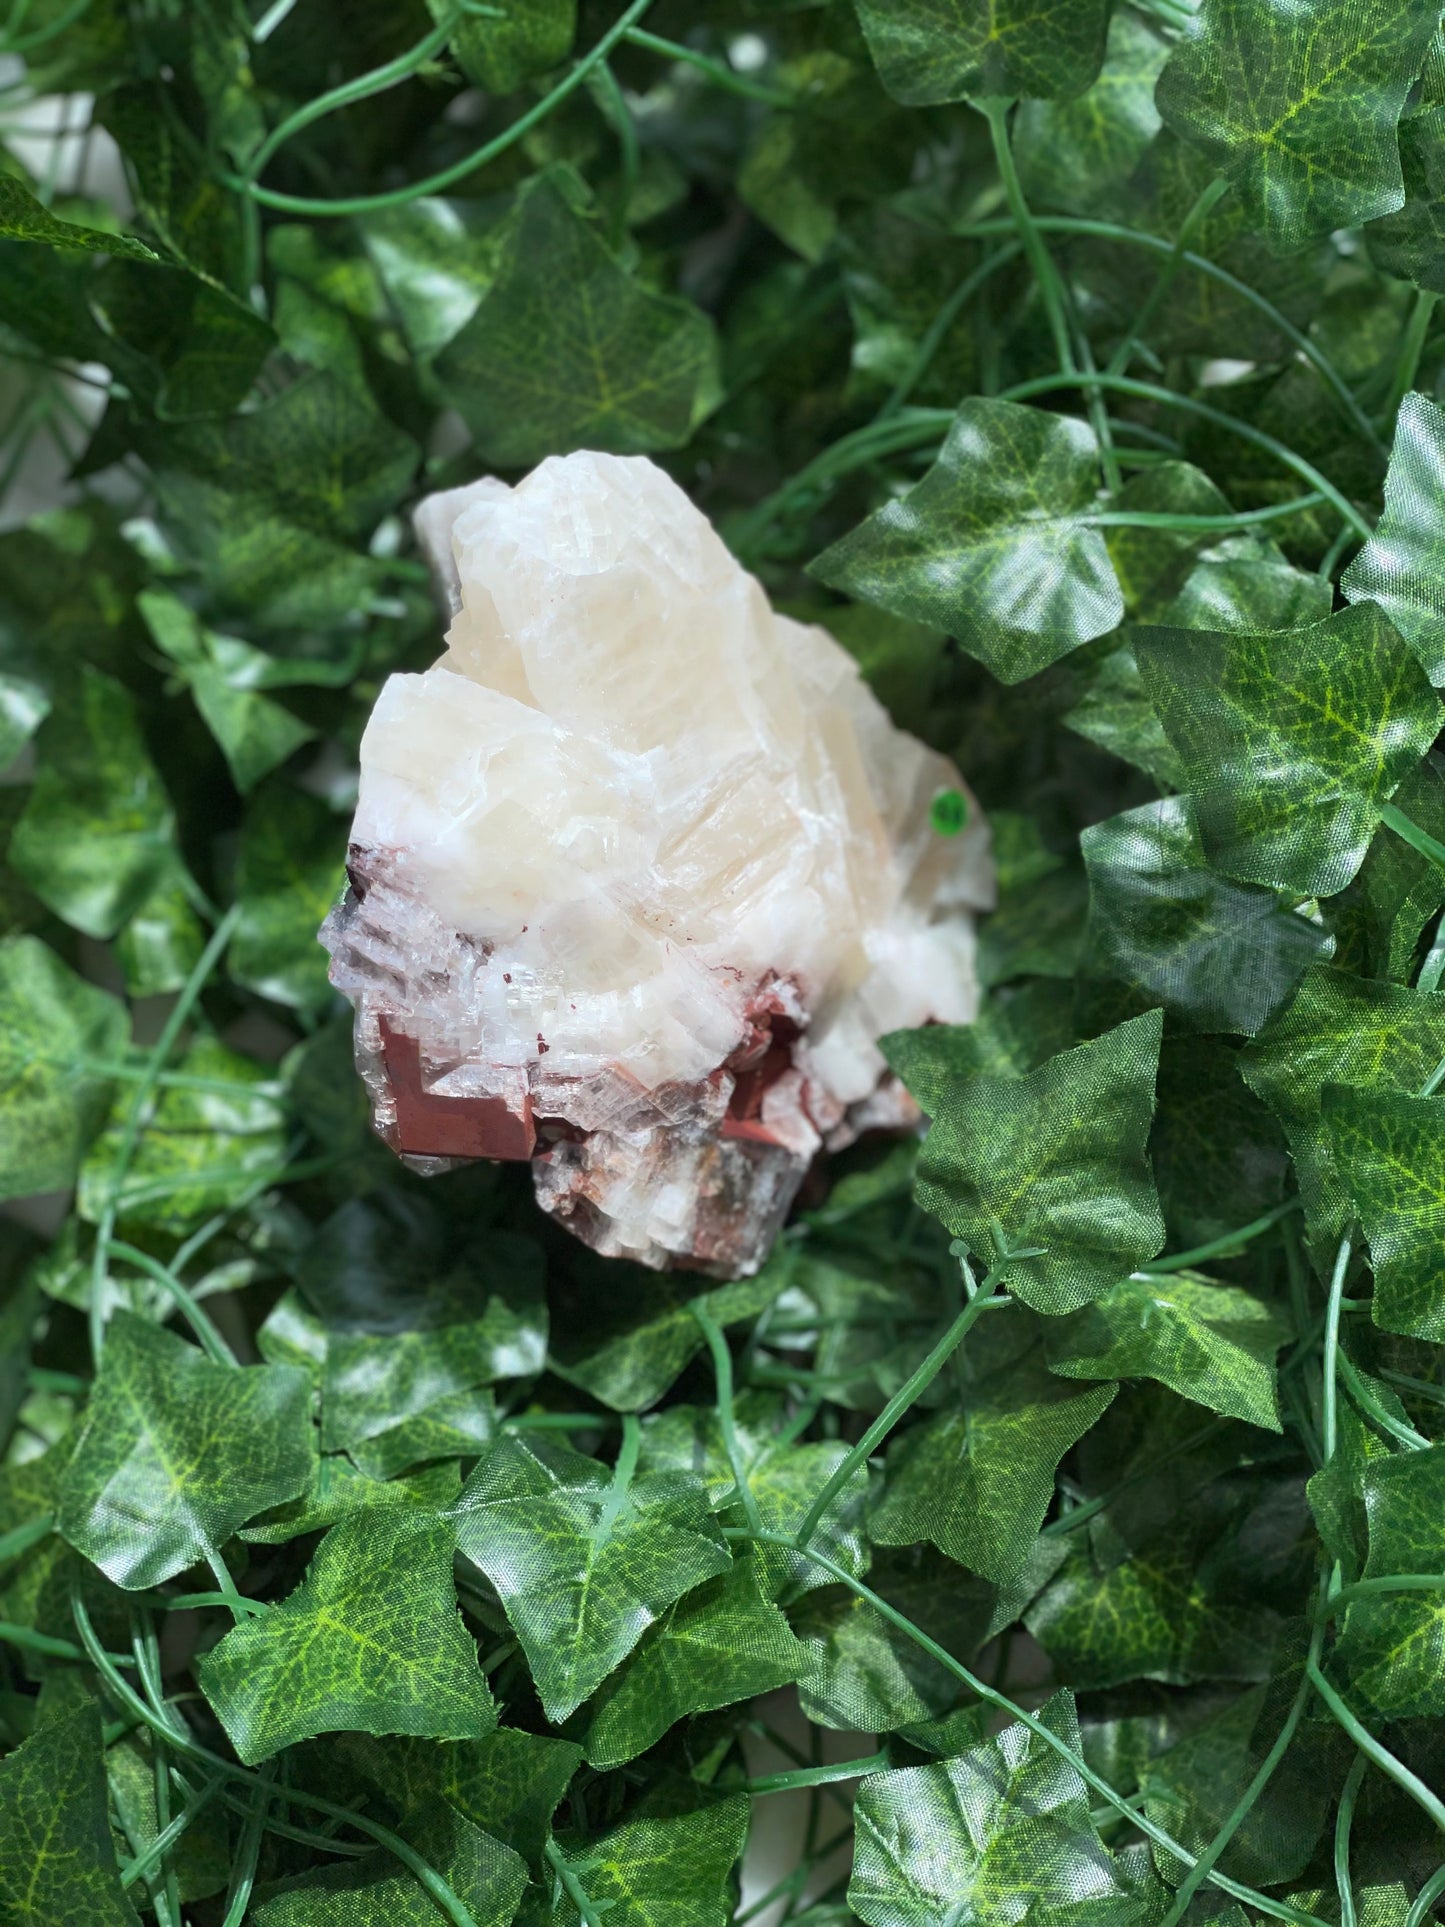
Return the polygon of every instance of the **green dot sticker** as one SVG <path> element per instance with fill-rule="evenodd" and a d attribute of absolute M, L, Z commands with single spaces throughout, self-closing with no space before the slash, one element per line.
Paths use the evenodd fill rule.
<path fill-rule="evenodd" d="M 932 802 L 930 814 L 931 826 L 937 834 L 947 837 L 957 836 L 964 828 L 968 819 L 968 802 L 963 793 L 954 787 L 937 792 Z"/>

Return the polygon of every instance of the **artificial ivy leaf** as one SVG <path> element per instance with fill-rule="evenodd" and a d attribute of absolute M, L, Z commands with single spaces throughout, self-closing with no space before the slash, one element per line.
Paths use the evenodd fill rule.
<path fill-rule="evenodd" d="M 13 1927 L 140 1927 L 139 1918 L 121 1886 L 108 1815 L 100 1707 L 88 1698 L 71 1710 L 42 1719 L 30 1737 L 0 1763 L 0 1915 Z"/>
<path fill-rule="evenodd" d="M 299 1498 L 260 1513 L 237 1535 L 249 1544 L 276 1545 L 327 1529 L 354 1514 L 392 1506 L 435 1514 L 455 1502 L 462 1483 L 456 1463 L 427 1466 L 408 1476 L 374 1477 L 365 1472 L 347 1456 L 335 1454 L 323 1456 L 314 1464 L 314 1475 Z"/>
<path fill-rule="evenodd" d="M 105 991 L 80 979 L 39 939 L 19 935 L 0 942 L 0 1196 L 13 1197 L 59 1189 L 73 1182 L 83 1152 L 104 1118 L 115 1085 L 107 1070 L 122 1057 L 129 1039 L 129 1020 L 123 1005 Z"/>
<path fill-rule="evenodd" d="M 956 1386 L 943 1412 L 903 1433 L 889 1450 L 884 1495 L 869 1519 L 873 1538 L 881 1545 L 905 1545 L 928 1539 L 950 1558 L 997 1583 L 1010 1579 L 1026 1562 L 1053 1496 L 1057 1463 L 1109 1407 L 1116 1388 L 1111 1384 L 1075 1391 L 1047 1369 L 1041 1324 L 1012 1307 L 990 1315 L 968 1335 L 956 1368 Z"/>
<path fill-rule="evenodd" d="M 105 1748 L 105 1768 L 110 1798 L 119 1829 L 131 1852 L 146 1852 L 162 1831 L 156 1805 L 157 1753 L 152 1734 L 143 1728 L 124 1735 Z M 225 1889 L 231 1868 L 231 1845 L 225 1812 L 214 1802 L 194 1817 L 179 1840 L 172 1843 L 170 1863 L 182 1901 L 199 1901 Z"/>
<path fill-rule="evenodd" d="M 197 1079 L 196 1088 L 179 1082 L 162 1090 L 116 1191 L 127 1134 L 132 1087 L 124 1087 L 105 1131 L 94 1142 L 81 1169 L 77 1207 L 84 1218 L 97 1223 L 113 1201 L 122 1219 L 177 1232 L 239 1201 L 265 1173 L 279 1172 L 285 1160 L 285 1130 L 281 1103 L 262 1066 L 205 1035 L 192 1044 L 176 1066 L 177 1077 Z"/>
<path fill-rule="evenodd" d="M 858 16 L 883 84 L 895 99 L 909 106 L 927 106 L 985 95 L 1059 99 L 1081 93 L 1096 78 L 1103 60 L 1109 9 L 1105 0 L 969 0 L 858 0 Z"/>
<path fill-rule="evenodd" d="M 1445 1712 L 1445 1590 L 1435 1591 L 1386 1591 L 1353 1599 L 1347 1607 L 1331 1664 L 1348 1685 L 1385 1718 L 1436 1718 Z M 1445 1563 L 1445 1446 L 1384 1457 L 1364 1467 L 1363 1498 L 1370 1545 L 1362 1577 L 1368 1580 L 1402 1574 L 1437 1574 Z"/>
<path fill-rule="evenodd" d="M 1381 1329 L 1436 1342 L 1445 1341 L 1445 1293 L 1441 1284 L 1440 1254 L 1445 1236 L 1445 1099 L 1327 1085 L 1322 1094 L 1322 1113 L 1333 1156 L 1334 1169 L 1354 1205 L 1369 1242 L 1374 1282 L 1370 1313 Z"/>
<path fill-rule="evenodd" d="M 940 1093 L 919 1161 L 918 1201 L 976 1253 L 1002 1258 L 1005 1248 L 1041 1247 L 1039 1254 L 1009 1261 L 1005 1280 L 1010 1291 L 1037 1310 L 1059 1315 L 1103 1294 L 1115 1281 L 1158 1253 L 1165 1234 L 1146 1151 L 1163 1017 L 1149 1012 L 1056 1057 L 1023 1078 L 974 1077 Z"/>
<path fill-rule="evenodd" d="M 501 1725 L 481 1740 L 443 1743 L 396 1737 L 383 1740 L 353 1732 L 327 1744 L 327 1751 L 338 1743 L 345 1763 L 364 1777 L 401 1813 L 423 1815 L 446 1802 L 474 1826 L 513 1845 L 531 1863 L 541 1862 L 554 1813 L 582 1759 L 582 1748 L 570 1742 Z"/>
<path fill-rule="evenodd" d="M 730 1569 L 674 1602 L 648 1630 L 624 1667 L 607 1681 L 595 1698 L 586 1740 L 587 1761 L 605 1771 L 644 1753 L 673 1723 L 692 1714 L 714 1710 L 794 1682 L 808 1669 L 808 1655 L 775 1605 L 761 1593 L 755 1561 L 736 1557 Z"/>
<path fill-rule="evenodd" d="M 1125 609 L 1102 533 L 1087 522 L 1098 484 L 1097 447 L 1085 423 L 1014 403 L 974 397 L 960 407 L 935 464 L 904 498 L 889 503 L 810 563 L 810 573 L 837 590 L 952 635 L 1006 684 L 1021 681 L 1081 644 L 1116 627 Z"/>
<path fill-rule="evenodd" d="M 1214 0 L 1182 28 L 1181 39 L 1158 84 L 1157 103 L 1164 121 L 1182 137 L 1197 144 L 1236 186 L 1251 222 L 1280 250 L 1292 249 L 1341 227 L 1352 227 L 1401 206 L 1404 196 L 1395 128 L 1439 18 L 1423 0 L 1342 10 L 1330 0 Z"/>
<path fill-rule="evenodd" d="M 578 205 L 576 179 L 564 170 L 538 175 L 521 189 L 499 246 L 495 280 L 475 313 L 447 345 L 435 363 L 438 381 L 472 428 L 481 457 L 502 467 L 522 467 L 548 455 L 584 447 L 625 454 L 677 447 L 716 402 L 716 344 L 711 322 L 687 300 L 653 291 L 622 267 Z"/>
<path fill-rule="evenodd" d="M 29 800 L 11 838 L 8 860 L 44 904 L 67 922 L 91 937 L 109 938 L 177 867 L 174 812 L 142 735 L 133 698 L 120 684 L 84 663 L 76 684 L 65 692 L 38 734 L 39 769 Z"/>
<path fill-rule="evenodd" d="M 1080 736 L 1147 773 L 1161 790 L 1180 789 L 1183 783 L 1179 762 L 1147 697 L 1131 642 L 1124 640 L 1101 648 L 1102 653 L 1081 649 L 1068 665 L 1072 683 L 1079 693 L 1061 720 Z"/>
<path fill-rule="evenodd" d="M 611 1927 L 726 1927 L 734 1908 L 729 1879 L 747 1838 L 750 1803 L 739 1795 L 670 1816 L 633 1818 L 599 1836 L 584 1838 L 563 1834 L 559 1843 L 574 1879 L 588 1898 L 593 1919 L 605 1919 Z M 579 1909 L 551 1868 L 539 1927 L 582 1927 Z"/>
<path fill-rule="evenodd" d="M 949 1927 L 960 1919 L 1009 1921 L 1019 1927 L 1040 1927 L 1063 1918 L 1126 1922 L 1143 1912 L 1138 1884 L 1104 1847 L 1093 1824 L 1086 1784 L 1058 1751 L 1018 1722 L 954 1758 L 864 1778 L 855 1805 L 856 1847 L 847 1900 L 854 1913 L 871 1927 Z M 1072 1696 L 1063 1691 L 1048 1701 L 1037 1718 L 1077 1753 L 1082 1750 Z"/>
<path fill-rule="evenodd" d="M 1374 532 L 1340 579 L 1341 590 L 1353 604 L 1369 599 L 1380 606 L 1415 651 L 1433 683 L 1445 684 L 1445 604 L 1439 582 L 1445 543 L 1445 412 L 1424 395 L 1409 393 L 1401 401 L 1384 492 L 1384 510 Z"/>
<path fill-rule="evenodd" d="M 339 1730 L 408 1734 L 435 1739 L 480 1739 L 496 1725 L 496 1710 L 473 1643 L 460 1618 L 452 1579 L 453 1539 L 446 1522 L 405 1508 L 388 1508 L 354 1514 L 333 1528 L 321 1542 L 304 1582 L 279 1605 L 233 1628 L 200 1664 L 201 1686 L 242 1760 L 251 1765 L 304 1738 Z"/>
<path fill-rule="evenodd" d="M 1103 70 L 1092 86 L 1074 99 L 1023 102 L 1014 120 L 1013 138 L 1025 192 L 1032 206 L 1046 205 L 1085 215 L 1113 211 L 1122 197 L 1122 189 L 1162 124 L 1154 103 L 1155 84 L 1170 52 L 1169 44 L 1153 25 L 1130 9 L 1115 12 L 1110 22 Z M 1040 28 L 1040 41 L 1053 29 Z"/>
<path fill-rule="evenodd" d="M 1090 880 L 1090 910 L 1081 974 L 1121 986 L 1130 1007 L 1160 1004 L 1181 1030 L 1254 1034 L 1286 1002 L 1305 970 L 1330 944 L 1329 934 L 1269 889 L 1220 876 L 1206 865 L 1192 797 L 1177 796 L 1139 807 L 1084 830 L 1079 841 Z"/>
<path fill-rule="evenodd" d="M 977 243 L 954 238 L 941 229 L 904 216 L 891 203 L 873 202 L 846 222 L 843 234 L 844 282 L 852 331 L 850 392 L 884 397 L 899 383 L 914 377 L 908 392 L 915 405 L 948 406 L 976 387 L 978 358 L 973 317 L 966 312 L 955 316 L 922 372 L 915 374 L 920 348 L 956 289 L 981 261 Z M 936 666 L 940 637 L 874 611 L 835 608 L 820 610 L 817 619 L 830 626 L 838 615 L 844 616 L 844 632 L 834 631 L 847 647 L 853 647 L 846 632 L 851 615 L 858 654 L 879 653 L 890 644 L 910 661 L 898 667 L 925 675 Z"/>
<path fill-rule="evenodd" d="M 400 207 L 379 209 L 361 218 L 357 225 L 380 286 L 416 357 L 424 359 L 437 354 L 471 317 L 495 279 L 496 257 L 506 228 L 501 214 L 492 204 L 421 197 Z M 309 245 L 313 229 L 298 229 Z"/>
<path fill-rule="evenodd" d="M 206 933 L 191 903 L 186 875 L 176 865 L 131 915 L 113 942 L 129 996 L 141 998 L 178 990 L 184 985 L 204 951 Z"/>
<path fill-rule="evenodd" d="M 1274 545 L 1260 537 L 1240 535 L 1218 543 L 1200 555 L 1171 603 L 1159 612 L 1158 620 L 1177 627 L 1216 630 L 1253 631 L 1298 628 L 1324 620 L 1333 610 L 1331 584 L 1316 573 L 1294 567 Z"/>
<path fill-rule="evenodd" d="M 932 1116 L 959 1080 L 982 1074 L 1019 1077 L 1028 1073 L 1076 1042 L 1072 1018 L 1073 989 L 1045 979 L 1012 992 L 997 994 L 986 1000 L 976 1019 L 969 1025 L 929 1025 L 915 1031 L 891 1033 L 888 1049 L 890 1062 L 927 1115 Z M 830 1199 L 830 1206 L 844 1188 L 841 1184 Z"/>
<path fill-rule="evenodd" d="M 100 230 L 59 218 L 33 195 L 19 179 L 8 173 L 0 176 L 0 237 L 150 262 L 158 260 L 153 250 L 134 237 Z"/>
<path fill-rule="evenodd" d="M 1407 280 L 1432 293 L 1445 293 L 1445 176 L 1445 110 L 1437 103 L 1401 117 L 1398 134 L 1405 202 L 1397 210 L 1369 223 L 1364 232 L 1371 258 L 1384 273 Z"/>
<path fill-rule="evenodd" d="M 316 940 L 317 929 L 339 894 L 344 880 L 345 824 L 320 799 L 279 780 L 261 787 L 250 802 L 242 833 L 237 874 L 238 921 L 228 956 L 229 973 L 236 982 L 276 1002 L 311 1013 L 325 1006 L 330 997 L 326 955 Z"/>
<path fill-rule="evenodd" d="M 108 1325 L 100 1370 L 82 1418 L 75 1449 L 61 1480 L 58 1514 L 60 1532 L 116 1584 L 134 1590 L 157 1585 L 199 1560 L 217 1555 L 235 1530 L 258 1512 L 296 1496 L 310 1481 L 314 1454 L 309 1416 L 309 1383 L 304 1373 L 285 1366 L 230 1367 L 213 1362 L 177 1336 L 121 1310 Z"/>
<path fill-rule="evenodd" d="M 1292 1004 L 1243 1051 L 1239 1062 L 1246 1081 L 1280 1119 L 1289 1140 L 1312 1239 L 1321 1262 L 1329 1263 L 1353 1213 L 1349 1193 L 1335 1159 L 1329 1126 L 1322 1112 L 1322 1088 L 1332 1083 L 1367 1092 L 1418 1092 L 1445 1055 L 1445 997 L 1349 975 L 1327 966 L 1312 966 Z"/>
<path fill-rule="evenodd" d="M 1372 1460 L 1388 1456 L 1391 1448 L 1375 1433 L 1346 1398 L 1338 1409 L 1336 1449 L 1329 1461 L 1309 1479 L 1307 1491 L 1310 1507 L 1319 1536 L 1330 1556 L 1339 1563 L 1347 1583 L 1360 1577 L 1367 1554 L 1367 1521 L 1363 1497 L 1366 1471 Z"/>
<path fill-rule="evenodd" d="M 1432 744 L 1440 725 L 1440 705 L 1419 664 L 1381 610 L 1367 602 L 1300 630 L 1245 634 L 1162 628 L 1135 632 L 1135 649 L 1145 686 L 1194 795 L 1200 834 L 1208 859 L 1230 875 L 1307 895 L 1326 895 L 1343 888 L 1360 868 L 1384 805 Z"/>
<path fill-rule="evenodd" d="M 682 1594 L 726 1569 L 730 1559 L 699 1480 L 682 1472 L 634 1476 L 635 1461 L 624 1452 L 614 1470 L 543 1437 L 502 1435 L 476 1467 L 451 1513 L 460 1550 L 488 1575 L 522 1646 L 549 1721 L 560 1724 L 635 1647 L 650 1623 Z"/>
<path fill-rule="evenodd" d="M 1242 1078 L 1238 1051 L 1222 1041 L 1191 1038 L 1165 1041 L 1160 1058 L 1156 1112 L 1149 1147 L 1160 1199 L 1174 1247 L 1184 1249 L 1212 1241 L 1264 1214 L 1280 1202 L 1290 1161 L 1280 1124 Z"/>
<path fill-rule="evenodd" d="M 1210 543 L 1208 534 L 1145 525 L 1141 527 L 1115 526 L 1105 530 L 1106 545 L 1130 615 L 1141 621 L 1157 620 L 1162 607 L 1181 590 L 1194 558 Z M 1128 514 L 1227 515 L 1230 504 L 1215 483 L 1202 470 L 1187 462 L 1167 461 L 1129 477 L 1115 499 L 1115 509 Z"/>
<path fill-rule="evenodd" d="M 1373 838 L 1364 864 L 1350 888 L 1329 906 L 1337 940 L 1336 961 L 1354 968 L 1361 975 L 1408 983 L 1415 973 L 1417 948 L 1423 932 L 1445 900 L 1445 874 L 1430 859 L 1383 823 Z M 1445 841 L 1445 761 L 1434 750 L 1401 784 L 1393 800 L 1397 808 L 1427 834 Z"/>
<path fill-rule="evenodd" d="M 511 93 L 527 80 L 562 64 L 570 51 L 576 31 L 576 0 L 531 0 L 528 6 L 509 13 L 460 19 L 449 45 L 466 76 L 489 94 Z M 439 20 L 450 16 L 443 0 L 428 0 L 430 12 Z"/>
<path fill-rule="evenodd" d="M 257 1927 L 433 1927 L 439 1912 L 436 1900 L 394 1854 L 384 1850 L 355 1859 L 322 1866 L 274 1887 L 249 1916 Z M 511 1927 L 526 1884 L 528 1870 L 520 1855 L 441 1802 L 433 1811 L 402 1827 L 403 1835 L 425 1861 L 445 1878 L 477 1927 Z"/>
<path fill-rule="evenodd" d="M 1101 1300 L 1045 1327 L 1045 1344 L 1050 1370 L 1073 1379 L 1148 1377 L 1215 1411 L 1276 1432 L 1282 1429 L 1278 1415 L 1274 1360 L 1290 1332 L 1275 1310 L 1248 1291 L 1185 1274 L 1121 1279 Z"/>

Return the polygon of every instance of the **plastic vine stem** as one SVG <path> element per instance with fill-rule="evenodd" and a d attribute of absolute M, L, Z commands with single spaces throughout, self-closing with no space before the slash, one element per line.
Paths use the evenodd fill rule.
<path fill-rule="evenodd" d="M 1341 1907 L 1341 1927 L 1356 1927 L 1357 1918 L 1350 1867 L 1350 1841 L 1355 1803 L 1368 1763 L 1367 1757 L 1362 1753 L 1357 1753 L 1342 1790 L 1337 1811 L 1333 1846 L 1335 1879 Z"/>
<path fill-rule="evenodd" d="M 693 1317 L 703 1332 L 712 1357 L 716 1382 L 718 1415 L 728 1465 L 749 1525 L 754 1530 L 761 1529 L 762 1522 L 756 1498 L 751 1489 L 737 1434 L 734 1415 L 734 1389 L 731 1353 L 724 1332 L 699 1303 L 691 1306 Z"/>
<path fill-rule="evenodd" d="M 584 1927 L 601 1927 L 599 1916 L 591 1900 L 555 1840 L 549 1837 L 545 1849 L 545 1855 L 568 1897 L 576 1908 Z"/>

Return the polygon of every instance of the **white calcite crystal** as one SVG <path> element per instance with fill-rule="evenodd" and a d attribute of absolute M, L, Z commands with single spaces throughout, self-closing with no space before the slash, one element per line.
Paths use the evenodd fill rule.
<path fill-rule="evenodd" d="M 490 479 L 424 502 L 416 524 L 452 610 L 446 652 L 432 669 L 387 680 L 364 735 L 347 895 L 322 928 L 334 982 L 355 1004 L 357 1050 L 381 1136 L 424 1171 L 472 1157 L 530 1158 L 540 1204 L 601 1252 L 730 1276 L 757 1269 L 813 1157 L 871 1128 L 915 1125 L 918 1110 L 886 1068 L 875 1039 L 892 1028 L 970 1020 L 976 1008 L 973 913 L 992 901 L 987 827 L 971 803 L 960 835 L 932 827 L 934 799 L 963 787 L 954 766 L 893 725 L 848 656 L 825 631 L 779 615 L 682 491 L 649 460 L 579 453 L 546 461 L 514 488 Z"/>

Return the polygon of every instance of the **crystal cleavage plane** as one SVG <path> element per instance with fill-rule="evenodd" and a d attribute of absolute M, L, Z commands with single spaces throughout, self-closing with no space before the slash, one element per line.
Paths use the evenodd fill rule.
<path fill-rule="evenodd" d="M 334 983 L 354 1004 L 356 1051 L 380 1136 L 413 1167 L 429 1174 L 475 1158 L 530 1160 L 539 1203 L 600 1253 L 738 1277 L 762 1263 L 812 1159 L 869 1129 L 914 1127 L 920 1115 L 876 1048 L 880 1034 L 930 1021 L 968 1022 L 977 1008 L 973 914 L 994 895 L 988 828 L 951 762 L 896 727 L 828 632 L 779 614 L 682 490 L 650 460 L 582 452 L 548 459 L 513 488 L 492 478 L 426 499 L 415 524 L 452 614 L 445 655 L 426 673 L 391 675 L 366 727 L 345 897 L 322 926 Z"/>

